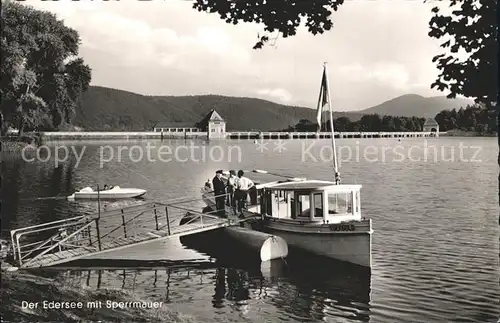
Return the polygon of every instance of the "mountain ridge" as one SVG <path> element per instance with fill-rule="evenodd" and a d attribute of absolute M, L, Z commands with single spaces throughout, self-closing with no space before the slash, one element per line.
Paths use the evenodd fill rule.
<path fill-rule="evenodd" d="M 472 100 L 462 98 L 448 99 L 444 96 L 438 96 L 426 97 L 416 94 L 406 94 L 383 102 L 373 107 L 356 111 L 365 114 L 371 114 L 375 113 L 381 115 L 387 115 L 405 117 L 410 117 L 415 116 L 429 118 L 434 118 L 437 114 L 443 110 L 452 110 L 453 108 L 458 109 L 474 103 Z"/>
<path fill-rule="evenodd" d="M 211 109 L 215 109 L 227 121 L 227 130 L 257 130 L 270 131 L 284 129 L 297 124 L 301 119 L 316 120 L 316 110 L 311 108 L 285 105 L 263 99 L 220 95 L 215 94 L 176 96 L 144 95 L 129 91 L 97 86 L 90 86 L 88 90 L 82 95 L 76 109 L 76 114 L 72 121 L 74 125 L 90 131 L 103 130 L 134 130 L 138 131 L 151 130 L 155 125 L 166 124 L 182 126 L 193 125 L 201 120 Z M 367 109 L 355 111 L 340 111 L 334 112 L 334 118 L 347 117 L 352 121 L 358 120 L 366 114 L 394 115 L 423 117 L 420 110 L 431 111 L 426 105 L 433 104 L 432 118 L 444 108 L 454 104 L 444 104 L 442 99 L 430 99 L 414 94 L 408 94 L 387 101 Z"/>

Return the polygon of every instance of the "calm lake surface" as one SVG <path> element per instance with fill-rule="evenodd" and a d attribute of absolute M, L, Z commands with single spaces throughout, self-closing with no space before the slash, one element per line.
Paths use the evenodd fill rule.
<path fill-rule="evenodd" d="M 345 139 L 337 141 L 343 183 L 362 183 L 362 213 L 374 221 L 372 274 L 360 273 L 343 264 L 313 260 L 274 263 L 270 270 L 256 264 L 242 265 L 240 259 L 219 264 L 207 253 L 188 248 L 179 241 L 137 247 L 122 253 L 124 258 L 179 261 L 178 265 L 143 269 L 50 270 L 39 274 L 55 276 L 69 284 L 94 288 L 121 288 L 154 300 L 166 302 L 170 308 L 192 315 L 203 322 L 280 321 L 299 322 L 497 322 L 500 316 L 498 197 L 497 138 L 405 138 L 393 139 Z M 313 178 L 333 179 L 329 140 L 310 141 L 284 140 L 284 150 L 271 140 L 261 152 L 252 140 L 205 143 L 177 141 L 56 142 L 49 144 L 51 152 L 41 151 L 40 158 L 49 160 L 28 162 L 18 157 L 4 156 L 3 177 L 2 235 L 7 238 L 9 229 L 97 211 L 97 203 L 68 201 L 65 197 L 86 186 L 109 184 L 148 189 L 145 200 L 164 200 L 185 196 L 197 196 L 201 185 L 219 169 L 265 169 L 276 173 Z M 68 147 L 71 159 L 55 166 L 54 150 L 61 145 Z M 105 202 L 103 208 L 122 207 L 144 201 Z M 157 148 L 161 145 L 168 146 L 159 157 Z M 189 266 L 182 266 L 182 261 L 191 261 Z M 75 152 L 82 157 L 80 161 L 74 156 Z"/>

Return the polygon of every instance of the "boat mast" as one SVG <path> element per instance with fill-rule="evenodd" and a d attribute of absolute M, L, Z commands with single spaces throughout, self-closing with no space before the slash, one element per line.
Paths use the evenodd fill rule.
<path fill-rule="evenodd" d="M 338 170 L 337 156 L 336 151 L 335 134 L 333 122 L 333 112 L 330 92 L 330 88 L 328 80 L 327 66 L 327 62 L 324 62 L 324 72 L 326 85 L 326 89 L 328 97 L 329 115 L 329 120 L 331 132 L 332 147 L 333 153 L 333 166 L 335 173 L 335 182 L 336 184 L 340 184 L 341 178 L 340 179 L 340 174 Z"/>

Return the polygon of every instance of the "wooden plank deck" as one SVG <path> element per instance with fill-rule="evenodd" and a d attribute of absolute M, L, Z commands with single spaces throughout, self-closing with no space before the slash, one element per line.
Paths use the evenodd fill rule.
<path fill-rule="evenodd" d="M 25 268 L 34 268 L 47 267 L 80 259 L 84 259 L 91 256 L 96 260 L 95 256 L 101 254 L 147 243 L 156 242 L 172 238 L 184 236 L 212 230 L 238 224 L 247 220 L 246 218 L 241 219 L 230 217 L 230 220 L 205 217 L 202 222 L 195 222 L 171 227 L 170 236 L 165 227 L 160 230 L 152 230 L 137 234 L 125 237 L 114 238 L 109 241 L 101 241 L 101 250 L 99 251 L 95 242 L 95 246 L 89 247 L 74 248 L 43 255 L 27 261 L 20 267 Z"/>

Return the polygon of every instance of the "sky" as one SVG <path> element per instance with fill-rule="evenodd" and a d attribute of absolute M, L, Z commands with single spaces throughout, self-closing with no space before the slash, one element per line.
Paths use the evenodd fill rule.
<path fill-rule="evenodd" d="M 109 1 L 51 1 L 29 0 L 24 4 L 53 12 L 69 26 L 77 30 L 81 38 L 80 55 L 92 69 L 92 84 L 148 95 L 185 95 L 214 94 L 260 98 L 288 105 L 315 107 L 318 99 L 323 63 L 328 61 L 328 72 L 332 104 L 337 111 L 362 110 L 401 95 L 412 93 L 428 96 L 446 95 L 429 88 L 439 73 L 431 59 L 442 51 L 438 41 L 428 36 L 432 5 L 419 0 L 347 0 L 333 15 L 334 28 L 316 37 L 302 27 L 296 36 L 288 38 L 278 38 L 273 46 L 267 45 L 261 50 L 252 49 L 264 26 L 248 23 L 234 25 L 225 23 L 217 14 L 210 14 L 194 10 L 190 1 L 176 0 L 161 0 L 143 1 L 131 0 Z"/>

